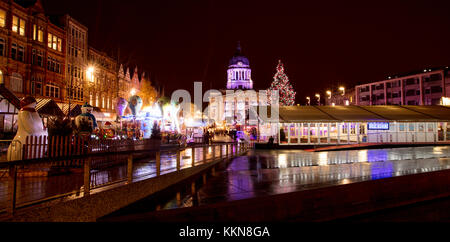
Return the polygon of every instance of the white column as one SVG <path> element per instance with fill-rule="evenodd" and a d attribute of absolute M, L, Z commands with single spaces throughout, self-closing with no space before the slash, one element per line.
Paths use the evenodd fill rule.
<path fill-rule="evenodd" d="M 350 131 L 351 127 L 350 123 L 347 123 L 347 127 L 346 125 L 347 129 L 347 139 L 348 137 L 347 143 L 350 144 Z"/>
<path fill-rule="evenodd" d="M 337 134 L 337 143 L 340 144 L 340 139 L 341 127 L 341 123 L 336 123 L 338 133 Z"/>
<path fill-rule="evenodd" d="M 288 130 L 287 128 L 288 132 L 288 146 L 290 144 L 290 140 L 291 128 L 292 123 L 289 123 L 288 126 Z"/>
<path fill-rule="evenodd" d="M 321 136 L 320 132 L 322 124 L 321 123 L 317 123 L 316 125 L 317 135 L 317 140 L 319 141 L 317 141 L 320 145 L 321 141 Z"/>
<path fill-rule="evenodd" d="M 308 123 L 308 128 L 307 132 L 308 136 L 308 144 L 310 144 L 311 143 L 310 138 L 310 123 Z"/>
<path fill-rule="evenodd" d="M 359 138 L 360 130 L 360 123 L 356 123 L 355 126 L 355 131 L 357 138 L 357 142 L 359 145 L 360 141 L 360 136 Z"/>
<path fill-rule="evenodd" d="M 327 123 L 327 142 L 329 145 L 330 141 L 330 123 Z"/>

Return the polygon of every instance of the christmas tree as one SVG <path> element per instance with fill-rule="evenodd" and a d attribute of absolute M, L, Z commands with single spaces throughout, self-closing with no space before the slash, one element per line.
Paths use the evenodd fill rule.
<path fill-rule="evenodd" d="M 279 102 L 281 106 L 293 106 L 295 103 L 295 97 L 296 93 L 291 85 L 287 76 L 284 72 L 284 67 L 280 59 L 279 62 L 277 66 L 277 72 L 274 76 L 274 79 L 268 91 L 268 96 L 269 106 L 271 103 L 271 91 L 276 90 L 278 90 L 279 94 Z"/>

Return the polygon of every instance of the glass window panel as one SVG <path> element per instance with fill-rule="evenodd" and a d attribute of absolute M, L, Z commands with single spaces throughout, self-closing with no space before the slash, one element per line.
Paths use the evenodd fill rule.
<path fill-rule="evenodd" d="M 17 16 L 13 16 L 13 20 L 12 31 L 14 32 L 18 32 L 19 24 L 19 20 Z"/>

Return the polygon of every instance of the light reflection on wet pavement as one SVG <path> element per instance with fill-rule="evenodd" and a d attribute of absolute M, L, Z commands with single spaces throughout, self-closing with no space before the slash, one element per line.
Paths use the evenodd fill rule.
<path fill-rule="evenodd" d="M 79 191 L 74 195 L 67 198 L 75 198 L 82 195 L 82 191 L 84 182 L 83 177 L 83 166 L 78 168 L 74 168 L 72 173 L 49 176 L 19 178 L 17 182 L 17 204 L 21 204 L 76 191 Z M 127 179 L 127 155 L 112 155 L 93 159 L 91 166 L 91 189 L 91 193 L 100 192 L 106 188 L 100 188 L 107 184 L 118 184 L 125 183 Z M 151 158 L 144 158 L 133 162 L 133 180 L 134 182 L 150 178 L 156 176 L 156 165 L 154 156 Z M 176 171 L 176 152 L 161 152 L 161 174 L 164 174 Z M 5 176 L 8 170 L 0 170 L 0 210 L 6 208 L 8 197 L 8 178 Z M 180 152 L 180 169 L 192 167 L 192 149 L 188 148 Z M 199 147 L 195 149 L 195 165 L 203 164 L 203 148 Z M 212 146 L 207 149 L 206 159 L 211 159 L 213 153 Z M 109 167 L 102 167 L 102 163 L 107 163 L 113 161 L 116 165 Z M 215 157 L 219 156 L 221 147 L 215 146 Z M 226 151 L 225 146 L 221 146 L 224 155 Z M 95 167 L 98 162 L 100 167 Z"/>
<path fill-rule="evenodd" d="M 421 147 L 363 150 L 332 151 L 324 152 L 310 152 L 298 150 L 264 150 L 250 151 L 247 156 L 237 157 L 230 163 L 226 170 L 216 172 L 216 176 L 210 178 L 198 191 L 195 199 L 189 195 L 185 196 L 182 203 L 177 205 L 176 200 L 172 200 L 163 205 L 163 209 L 209 204 L 275 194 L 285 193 L 315 188 L 390 177 L 418 173 L 434 171 L 445 169 L 450 169 L 450 146 Z"/>

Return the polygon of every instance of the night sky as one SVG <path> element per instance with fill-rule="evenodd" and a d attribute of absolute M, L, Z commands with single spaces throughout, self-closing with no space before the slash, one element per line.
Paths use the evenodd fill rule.
<path fill-rule="evenodd" d="M 166 95 L 177 89 L 193 90 L 193 81 L 203 81 L 204 91 L 209 88 L 222 89 L 226 87 L 226 71 L 229 59 L 235 52 L 237 41 L 241 42 L 243 53 L 249 58 L 255 90 L 267 89 L 273 79 L 278 58 L 284 63 L 286 72 L 297 93 L 296 101 L 304 105 L 306 96 L 313 96 L 317 92 L 324 94 L 326 89 L 343 85 L 350 87 L 356 84 L 380 80 L 394 74 L 438 66 L 450 66 L 450 1 L 374 1 L 370 3 L 366 1 L 253 1 L 183 0 L 140 1 L 132 0 L 123 1 L 105 0 L 41 0 L 48 14 L 67 13 L 89 27 L 89 44 L 116 57 L 120 45 L 120 61 L 129 65 L 131 72 L 136 65 L 151 75 L 153 84 L 164 85 Z"/>

